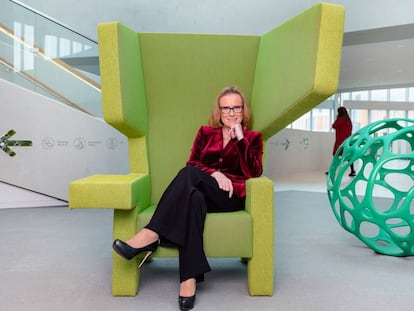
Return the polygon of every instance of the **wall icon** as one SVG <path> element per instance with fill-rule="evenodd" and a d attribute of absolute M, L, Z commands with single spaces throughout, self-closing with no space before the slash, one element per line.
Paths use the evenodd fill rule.
<path fill-rule="evenodd" d="M 32 146 L 32 141 L 26 140 L 10 140 L 8 139 L 16 133 L 14 130 L 9 130 L 7 133 L 0 138 L 0 148 L 11 157 L 15 156 L 17 154 L 16 153 L 8 147 L 13 146 L 17 146 L 21 147 Z"/>
<path fill-rule="evenodd" d="M 288 138 L 286 138 L 284 142 L 281 143 L 282 146 L 284 146 L 284 150 L 287 150 L 289 148 L 290 142 Z"/>

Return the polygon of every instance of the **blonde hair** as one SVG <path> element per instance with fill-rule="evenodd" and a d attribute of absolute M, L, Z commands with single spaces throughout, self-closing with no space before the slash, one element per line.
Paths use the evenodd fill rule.
<path fill-rule="evenodd" d="M 221 119 L 220 102 L 221 98 L 227 95 L 234 94 L 239 95 L 242 101 L 243 109 L 242 111 L 243 115 L 241 125 L 244 127 L 248 128 L 251 117 L 251 113 L 246 101 L 245 97 L 241 90 L 234 86 L 230 86 L 225 88 L 221 91 L 217 97 L 212 110 L 209 120 L 209 124 L 213 127 L 218 128 L 223 126 Z"/>

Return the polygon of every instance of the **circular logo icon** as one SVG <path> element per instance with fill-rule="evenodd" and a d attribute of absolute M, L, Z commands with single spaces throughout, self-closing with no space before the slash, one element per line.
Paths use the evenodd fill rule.
<path fill-rule="evenodd" d="M 106 144 L 107 148 L 113 150 L 117 148 L 118 144 L 118 142 L 116 138 L 115 137 L 111 137 L 107 139 Z"/>
<path fill-rule="evenodd" d="M 75 137 L 73 144 L 76 149 L 80 150 L 85 148 L 86 144 L 86 143 L 85 139 L 84 139 L 80 137 L 76 138 Z"/>
<path fill-rule="evenodd" d="M 41 144 L 44 149 L 48 149 L 48 150 L 52 149 L 55 145 L 55 140 L 51 137 L 46 137 L 42 139 Z"/>

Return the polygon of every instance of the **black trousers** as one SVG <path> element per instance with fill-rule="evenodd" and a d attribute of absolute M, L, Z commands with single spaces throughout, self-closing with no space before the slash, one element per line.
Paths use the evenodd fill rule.
<path fill-rule="evenodd" d="M 245 198 L 239 198 L 234 195 L 230 199 L 227 192 L 219 189 L 218 184 L 214 178 L 208 174 L 195 167 L 187 166 L 180 170 L 176 177 L 171 182 L 163 194 L 159 202 L 152 218 L 146 227 L 160 235 L 161 245 L 178 247 L 179 253 L 179 261 L 180 283 L 190 278 L 202 279 L 205 273 L 211 270 L 204 252 L 203 245 L 203 235 L 205 218 L 208 212 L 230 212 L 244 209 L 245 205 Z"/>

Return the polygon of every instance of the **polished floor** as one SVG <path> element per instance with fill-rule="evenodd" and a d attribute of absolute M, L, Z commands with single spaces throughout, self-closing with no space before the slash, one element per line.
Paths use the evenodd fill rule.
<path fill-rule="evenodd" d="M 360 167 L 356 167 L 357 172 L 357 177 L 349 177 L 346 173 L 341 180 L 341 188 L 343 188 L 350 184 L 352 181 L 356 181 L 354 186 L 355 190 L 358 195 L 363 195 L 367 193 L 371 193 L 373 197 L 393 198 L 394 196 L 392 191 L 396 190 L 404 192 L 408 192 L 414 185 L 414 181 L 412 173 L 404 174 L 404 169 L 409 164 L 408 161 L 400 161 L 389 168 L 398 169 L 393 172 L 389 172 L 382 178 L 371 174 L 372 170 L 366 168 L 364 172 L 359 172 Z M 301 191 L 318 192 L 327 192 L 328 176 L 322 171 L 312 171 L 314 172 L 294 173 L 277 176 L 273 178 L 275 185 L 275 191 L 297 190 Z M 358 174 L 362 175 L 361 179 Z"/>
<path fill-rule="evenodd" d="M 247 292 L 246 267 L 237 259 L 210 259 L 212 271 L 198 289 L 195 310 L 224 310 L 339 311 L 410 311 L 414 303 L 412 288 L 414 281 L 414 257 L 391 257 L 377 254 L 339 226 L 329 207 L 326 192 L 327 175 L 322 171 L 299 174 L 291 174 L 275 178 L 275 288 L 273 297 L 250 297 Z M 178 276 L 176 259 L 156 259 L 142 269 L 140 291 L 136 297 L 111 297 L 112 238 L 112 211 L 107 209 L 87 210 L 80 209 L 72 210 L 65 207 L 66 202 L 32 193 L 0 183 L 0 199 L 7 198 L 3 204 L 21 208 L 0 208 L 0 228 L 4 242 L 0 251 L 0 260 L 2 264 L 0 271 L 0 299 L 2 303 L 0 310 L 15 311 L 38 310 L 54 311 L 91 310 L 177 310 Z M 387 190 L 375 194 L 384 197 L 380 201 L 389 202 Z M 354 180 L 347 176 L 343 180 L 344 184 Z M 397 184 L 403 187 L 407 181 L 398 180 Z"/>
<path fill-rule="evenodd" d="M 246 266 L 237 258 L 209 258 L 212 271 L 206 275 L 206 281 L 198 287 L 195 311 L 211 310 L 224 311 L 231 310 L 246 311 L 257 310 L 274 311 L 409 311 L 413 309 L 414 299 L 412 288 L 414 281 L 414 256 L 404 258 L 378 255 L 340 227 L 333 216 L 325 193 L 292 190 L 275 192 L 275 238 L 274 293 L 272 297 L 252 297 L 247 294 Z M 39 310 L 46 311 L 68 311 L 177 310 L 178 280 L 178 259 L 155 259 L 149 264 L 142 267 L 139 293 L 134 297 L 111 297 L 112 238 L 112 211 L 107 209 L 88 210 L 84 209 L 71 210 L 64 207 L 45 207 L 41 208 L 18 208 L 0 209 L 0 229 L 2 236 L 0 280 L 0 310 L 15 311 Z"/>

